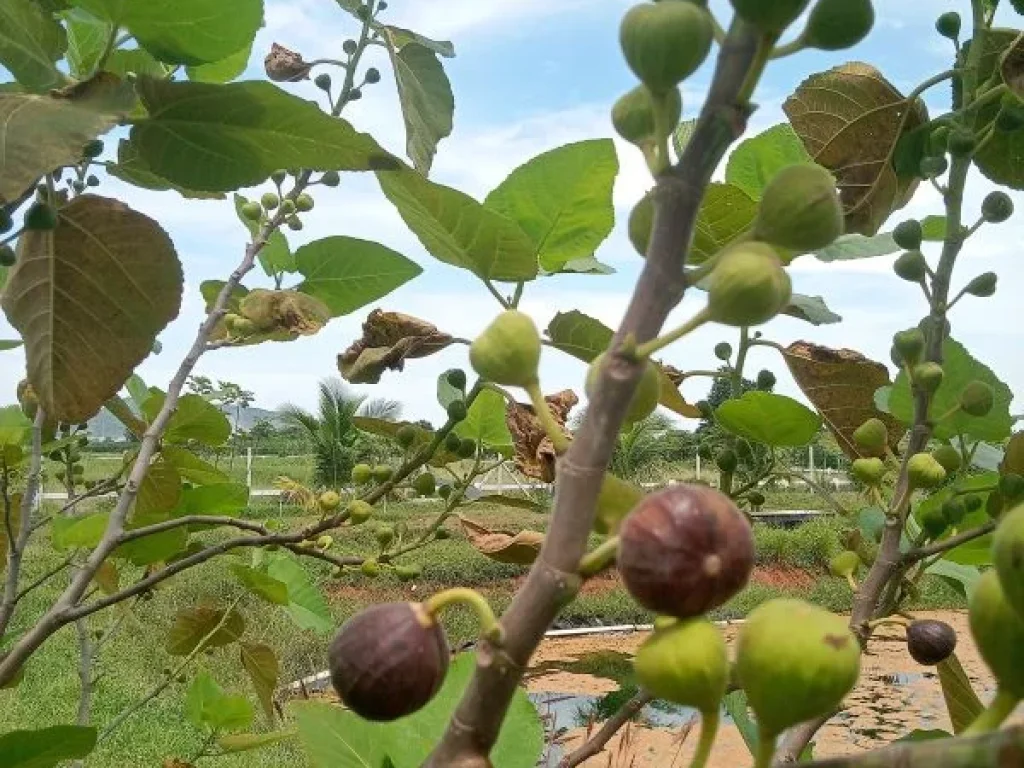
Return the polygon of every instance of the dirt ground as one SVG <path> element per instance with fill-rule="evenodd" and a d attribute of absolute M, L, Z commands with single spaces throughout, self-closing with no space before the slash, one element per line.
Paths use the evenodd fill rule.
<path fill-rule="evenodd" d="M 875 748 L 917 729 L 951 729 L 935 668 L 919 666 L 907 653 L 901 627 L 881 628 L 862 662 L 861 681 L 845 702 L 843 711 L 820 732 L 816 740 L 815 757 L 832 757 Z M 632 724 L 610 743 L 606 752 L 584 763 L 587 768 L 673 768 L 687 765 L 695 747 L 697 733 L 686 724 L 673 729 L 659 729 Z M 646 636 L 642 633 L 551 639 L 541 644 L 532 667 L 569 662 L 599 651 L 616 651 L 631 655 Z M 959 640 L 957 654 L 981 698 L 987 701 L 992 694 L 993 680 L 974 647 L 964 613 L 954 612 L 919 613 L 918 618 L 935 618 L 951 624 L 957 632 Z M 537 674 L 529 680 L 529 691 L 602 695 L 616 690 L 619 686 L 611 679 L 556 670 Z M 751 764 L 751 759 L 737 729 L 730 724 L 722 727 L 711 762 L 710 768 L 734 768 Z M 586 728 L 575 728 L 565 733 L 560 745 L 568 754 L 586 738 Z M 724 630 L 730 643 L 734 642 L 739 627 L 731 625 Z M 1018 710 L 1015 719 L 1024 720 L 1024 710 Z"/>

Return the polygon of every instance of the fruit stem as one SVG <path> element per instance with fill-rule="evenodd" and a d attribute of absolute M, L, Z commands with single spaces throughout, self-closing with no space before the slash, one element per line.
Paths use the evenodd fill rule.
<path fill-rule="evenodd" d="M 776 748 L 776 742 L 777 734 L 771 733 L 763 730 L 759 735 L 754 768 L 771 768 Z"/>
<path fill-rule="evenodd" d="M 432 596 L 423 603 L 424 609 L 432 618 L 436 618 L 441 611 L 454 604 L 462 604 L 473 610 L 479 621 L 482 635 L 495 645 L 500 645 L 504 638 L 504 630 L 486 599 L 478 592 L 469 588 L 452 588 Z"/>
<path fill-rule="evenodd" d="M 584 578 L 590 578 L 611 566 L 615 561 L 619 545 L 619 537 L 615 536 L 608 539 L 582 558 L 579 567 L 579 575 Z"/>
<path fill-rule="evenodd" d="M 570 441 L 554 418 L 540 388 L 539 380 L 535 380 L 527 385 L 525 389 L 531 400 L 536 415 L 558 454 L 563 454 L 569 449 Z"/>
<path fill-rule="evenodd" d="M 859 587 L 852 573 L 846 573 L 846 579 L 852 591 L 852 592 L 856 593 L 858 591 Z"/>
<path fill-rule="evenodd" d="M 647 358 L 699 328 L 711 320 L 710 310 L 705 306 L 699 313 L 677 328 L 667 334 L 639 345 L 635 351 L 638 358 Z"/>
<path fill-rule="evenodd" d="M 997 730 L 1008 717 L 1012 714 L 1021 699 L 1003 688 L 999 688 L 991 704 L 962 732 L 961 736 L 968 736 L 984 734 Z"/>
<path fill-rule="evenodd" d="M 806 48 L 806 43 L 803 34 L 788 43 L 775 46 L 770 55 L 770 59 L 774 60 L 786 57 L 800 52 Z"/>
<path fill-rule="evenodd" d="M 701 728 L 698 742 L 690 768 L 704 768 L 710 756 L 720 724 L 720 716 L 718 708 L 701 713 Z"/>

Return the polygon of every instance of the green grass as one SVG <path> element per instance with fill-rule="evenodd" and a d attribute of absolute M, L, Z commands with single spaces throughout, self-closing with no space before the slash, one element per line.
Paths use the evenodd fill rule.
<path fill-rule="evenodd" d="M 165 634 L 176 612 L 201 600 L 229 601 L 242 594 L 227 569 L 232 562 L 248 562 L 249 552 L 212 561 L 166 582 L 151 600 L 140 602 L 126 616 L 122 630 L 103 652 L 92 721 L 102 725 L 163 680 L 162 669 L 176 662 L 164 651 Z M 339 624 L 369 601 L 414 599 L 455 584 L 480 587 L 499 611 L 511 600 L 514 579 L 525 572 L 525 568 L 497 563 L 476 552 L 459 533 L 455 522 L 448 522 L 453 537 L 405 558 L 424 565 L 424 575 L 414 588 L 386 575 L 370 581 L 356 572 L 331 581 L 326 565 L 311 564 L 307 567 L 328 594 L 333 619 Z M 740 618 L 763 601 L 782 595 L 804 597 L 837 612 L 851 608 L 851 593 L 844 581 L 824 575 L 824 563 L 838 547 L 839 523 L 833 518 L 814 521 L 790 532 L 760 524 L 755 527 L 759 563 L 802 567 L 820 575 L 809 589 L 780 590 L 754 582 L 711 617 Z M 24 680 L 16 690 L 0 692 L 0 731 L 74 722 L 78 696 L 75 632 L 70 626 L 56 635 L 27 663 Z M 87 762 L 88 768 L 112 766 L 158 766 L 167 757 L 192 758 L 202 741 L 202 735 L 185 721 L 183 707 L 186 685 L 174 684 L 99 748 Z M 270 644 L 280 656 L 282 682 L 317 672 L 324 668 L 327 637 L 298 630 L 282 610 L 243 595 L 241 609 L 247 620 L 246 641 Z M 558 626 L 582 626 L 648 622 L 654 617 L 636 605 L 620 586 L 604 590 L 588 590 L 562 612 Z M 239 663 L 236 648 L 227 647 L 199 660 L 227 690 L 255 697 Z M 475 520 L 491 527 L 544 529 L 549 518 L 546 514 L 477 505 L 466 513 Z M 282 746 L 217 759 L 216 764 L 229 768 L 305 765 L 293 746 Z M 407 526 L 414 533 L 428 523 L 439 508 L 434 504 L 392 504 L 378 512 L 378 519 Z M 369 555 L 375 553 L 374 521 L 335 536 L 345 553 Z M 922 584 L 921 608 L 962 606 L 963 600 L 939 579 L 925 579 Z M 453 609 L 443 617 L 453 647 L 474 638 L 476 623 L 467 610 Z M 45 536 L 40 536 L 31 550 L 25 577 L 27 583 L 56 561 Z M 56 581 L 31 594 L 23 603 L 21 616 L 38 615 L 52 600 L 61 584 Z M 285 526 L 304 523 L 291 509 L 261 503 L 249 513 L 258 518 L 276 509 Z M 120 616 L 116 608 L 90 619 L 91 629 L 102 629 Z"/>

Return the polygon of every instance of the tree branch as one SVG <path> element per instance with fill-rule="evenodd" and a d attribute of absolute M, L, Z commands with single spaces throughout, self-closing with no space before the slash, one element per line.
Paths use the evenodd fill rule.
<path fill-rule="evenodd" d="M 559 462 L 553 516 L 543 547 L 525 582 L 502 619 L 506 640 L 499 649 L 484 641 L 478 646 L 476 672 L 449 724 L 447 732 L 425 765 L 435 768 L 482 768 L 490 764 L 488 757 L 524 669 L 543 635 L 562 607 L 574 597 L 581 581 L 577 571 L 592 526 L 599 487 L 618 432 L 644 366 L 624 355 L 614 355 L 602 369 L 601 380 L 570 450 Z M 685 290 L 684 259 L 680 256 L 692 241 L 695 220 L 708 183 L 728 148 L 744 131 L 751 110 L 742 91 L 751 71 L 758 67 L 759 36 L 739 20 L 732 27 L 720 53 L 714 82 L 693 136 L 679 164 L 658 178 L 654 196 L 656 209 L 650 250 L 642 273 L 612 348 L 620 346 L 628 336 L 640 344 L 656 337 L 671 310 L 679 304 Z"/>
<path fill-rule="evenodd" d="M 647 705 L 654 698 L 648 693 L 641 689 L 630 699 L 609 719 L 602 726 L 599 730 L 578 748 L 559 763 L 559 768 L 574 768 L 589 759 L 601 753 L 611 739 Z"/>
<path fill-rule="evenodd" d="M 964 544 L 982 537 L 991 533 L 997 528 L 997 521 L 990 521 L 979 527 L 934 543 L 930 545 L 914 549 L 906 553 L 903 558 L 904 565 L 911 565 L 933 555 L 944 553 Z"/>
<path fill-rule="evenodd" d="M 906 742 L 871 752 L 808 763 L 806 768 L 978 768 L 982 766 L 1024 766 L 1024 726 L 1017 726 L 974 738 L 940 739 L 922 742 Z"/>

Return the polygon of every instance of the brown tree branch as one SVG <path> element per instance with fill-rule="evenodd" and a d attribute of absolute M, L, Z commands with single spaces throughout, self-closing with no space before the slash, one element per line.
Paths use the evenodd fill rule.
<path fill-rule="evenodd" d="M 808 763 L 806 768 L 1021 768 L 1024 764 L 1024 726 L 1016 726 L 974 738 L 940 739 L 922 742 L 907 742 L 870 752 Z"/>
<path fill-rule="evenodd" d="M 589 759 L 601 753 L 611 739 L 647 705 L 654 698 L 642 688 L 630 699 L 609 719 L 602 726 L 599 730 L 578 748 L 559 763 L 559 768 L 574 768 Z"/>
<path fill-rule="evenodd" d="M 997 525 L 996 521 L 989 521 L 983 525 L 929 545 L 914 549 L 906 553 L 903 558 L 905 565 L 911 565 L 930 556 L 943 553 L 982 537 L 991 533 L 996 529 Z"/>
<path fill-rule="evenodd" d="M 577 571 L 593 522 L 599 488 L 617 435 L 643 369 L 641 364 L 625 355 L 615 355 L 603 369 L 601 380 L 569 452 L 558 462 L 556 493 L 552 520 L 541 553 L 502 620 L 507 640 L 499 649 L 483 641 L 478 647 L 476 672 L 449 724 L 446 734 L 425 765 L 435 768 L 484 768 L 522 673 L 543 635 L 562 607 L 574 597 L 581 581 Z M 654 197 L 656 210 L 650 250 L 628 309 L 612 347 L 616 348 L 629 338 L 641 343 L 656 337 L 671 310 L 679 304 L 685 289 L 684 260 L 680 255 L 692 241 L 695 220 L 708 183 L 729 146 L 744 132 L 750 111 L 745 90 L 751 72 L 757 68 L 760 37 L 743 23 L 735 21 L 720 53 L 712 88 L 691 140 L 680 163 L 658 178 Z"/>

